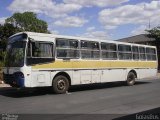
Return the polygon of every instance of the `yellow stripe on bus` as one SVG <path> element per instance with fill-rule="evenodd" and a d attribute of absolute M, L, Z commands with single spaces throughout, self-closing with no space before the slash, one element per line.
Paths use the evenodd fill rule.
<path fill-rule="evenodd" d="M 86 69 L 90 68 L 92 69 L 95 68 L 95 69 L 102 68 L 156 68 L 157 66 L 157 62 L 155 61 L 87 61 L 89 60 L 85 61 L 86 60 L 82 61 L 57 61 L 50 63 L 35 65 L 32 66 L 33 69 L 52 69 L 56 68 L 67 69 L 72 68 L 76 69 L 83 68 L 88 68 Z"/>

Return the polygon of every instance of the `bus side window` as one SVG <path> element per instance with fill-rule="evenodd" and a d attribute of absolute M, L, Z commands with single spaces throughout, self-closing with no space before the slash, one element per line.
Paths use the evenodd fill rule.
<path fill-rule="evenodd" d="M 146 48 L 146 54 L 148 62 L 149 61 L 151 61 L 154 60 L 152 61 L 156 60 L 156 52 L 155 48 Z"/>
<path fill-rule="evenodd" d="M 53 56 L 53 44 L 49 43 L 42 43 L 36 42 L 32 42 L 32 57 L 48 58 L 52 58 Z"/>
<path fill-rule="evenodd" d="M 113 43 L 106 43 L 102 42 L 101 45 L 101 49 L 102 59 L 117 59 L 117 45 Z"/>
<path fill-rule="evenodd" d="M 81 43 L 81 55 L 82 59 L 99 59 L 100 57 L 100 52 L 99 43 L 98 42 L 90 41 L 86 41 L 82 40 Z"/>
<path fill-rule="evenodd" d="M 28 42 L 27 57 L 27 65 L 38 64 L 40 64 L 50 62 L 54 60 L 53 45 L 53 43 L 51 42 L 38 42 L 36 41 L 32 42 L 34 41 L 30 41 Z"/>
<path fill-rule="evenodd" d="M 129 45 L 123 45 L 119 44 L 118 46 L 119 54 L 119 59 L 122 60 L 128 60 L 132 59 L 132 55 L 131 46 Z"/>
<path fill-rule="evenodd" d="M 132 46 L 133 59 L 134 60 L 139 60 L 139 51 L 138 46 Z"/>
<path fill-rule="evenodd" d="M 69 39 L 57 38 L 56 41 L 56 46 L 57 58 L 63 59 L 67 59 L 65 58 L 70 59 L 75 59 L 79 58 L 79 51 L 78 40 Z"/>
<path fill-rule="evenodd" d="M 97 42 L 91 42 L 91 51 L 92 49 L 91 54 L 91 58 L 95 59 L 99 59 L 100 57 L 99 43 Z"/>
<path fill-rule="evenodd" d="M 87 41 L 81 41 L 81 55 L 82 59 L 87 59 L 91 58 L 91 51 L 86 50 L 89 49 L 89 42 Z"/>
<path fill-rule="evenodd" d="M 139 47 L 140 60 L 146 60 L 146 52 L 145 47 Z"/>

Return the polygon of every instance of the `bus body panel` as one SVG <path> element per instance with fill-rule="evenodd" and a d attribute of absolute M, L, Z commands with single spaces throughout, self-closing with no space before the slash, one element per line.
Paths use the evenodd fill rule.
<path fill-rule="evenodd" d="M 102 42 L 107 43 L 113 43 L 117 45 L 118 46 L 119 44 L 123 45 L 136 46 L 140 46 L 146 48 L 154 48 L 156 51 L 156 48 L 152 46 L 142 45 L 112 41 L 99 40 L 76 37 L 55 35 L 36 33 L 25 32 L 28 36 L 28 39 L 31 39 L 31 41 L 40 42 L 49 42 L 53 43 L 54 47 L 54 60 L 49 62 L 44 63 L 27 65 L 27 64 L 26 60 L 23 67 L 6 67 L 3 69 L 3 73 L 7 75 L 12 75 L 17 72 L 22 72 L 24 75 L 24 80 L 23 87 L 33 87 L 52 86 L 52 82 L 56 75 L 63 72 L 67 74 L 70 77 L 71 81 L 71 85 L 87 84 L 96 83 L 112 82 L 117 81 L 126 81 L 128 74 L 130 71 L 134 71 L 137 75 L 137 79 L 140 79 L 153 76 L 156 76 L 157 70 L 157 60 L 152 61 L 151 59 L 150 61 L 144 60 L 121 60 L 117 57 L 117 59 L 110 60 L 102 59 L 101 50 L 101 48 L 99 49 L 100 57 L 99 59 L 82 59 L 81 55 L 77 59 L 73 58 L 68 59 L 62 58 L 57 58 L 56 43 L 56 39 L 59 38 L 72 39 L 76 39 L 79 43 L 79 54 L 82 54 L 81 53 L 80 46 L 80 41 L 82 40 L 91 41 L 95 41 L 99 43 L 99 46 Z M 21 80 L 17 80 L 17 82 L 21 84 Z M 117 49 L 117 56 L 118 56 L 119 52 Z M 13 35 L 15 36 L 20 34 L 22 33 L 17 33 L 19 34 Z M 26 47 L 26 51 L 27 53 L 27 49 Z"/>

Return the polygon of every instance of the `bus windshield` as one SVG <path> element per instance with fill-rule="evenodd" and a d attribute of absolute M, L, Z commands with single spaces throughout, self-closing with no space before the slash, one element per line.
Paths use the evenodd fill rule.
<path fill-rule="evenodd" d="M 25 53 L 26 41 L 21 40 L 21 42 L 18 38 L 20 37 L 17 37 L 17 41 L 14 37 L 14 41 L 9 43 L 7 47 L 7 52 L 5 62 L 5 66 L 8 67 L 22 67 L 24 64 Z M 11 38 L 10 42 L 12 40 Z"/>

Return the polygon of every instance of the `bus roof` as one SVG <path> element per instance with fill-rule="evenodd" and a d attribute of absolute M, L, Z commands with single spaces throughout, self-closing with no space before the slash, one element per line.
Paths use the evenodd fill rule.
<path fill-rule="evenodd" d="M 28 32 L 20 32 L 15 34 L 11 36 L 10 37 L 10 38 L 15 36 L 18 35 L 25 33 L 29 36 L 31 37 L 32 36 L 44 37 L 59 38 L 73 39 L 80 40 L 94 41 L 101 42 L 114 43 L 118 44 L 131 45 L 139 46 L 148 47 L 154 47 L 155 49 L 155 46 L 145 45 L 132 43 L 122 42 L 111 40 L 97 39 L 91 38 L 77 37 L 73 36 L 61 35 L 50 34 L 44 33 Z"/>

